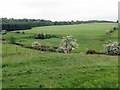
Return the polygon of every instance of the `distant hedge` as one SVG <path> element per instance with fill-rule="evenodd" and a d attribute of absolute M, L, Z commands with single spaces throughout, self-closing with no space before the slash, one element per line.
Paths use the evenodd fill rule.
<path fill-rule="evenodd" d="M 72 25 L 76 24 L 89 23 L 116 23 L 112 21 L 100 21 L 96 20 L 82 21 L 77 21 L 79 20 L 75 21 L 71 20 L 73 21 L 54 21 L 54 22 L 49 20 L 39 19 L 24 19 L 26 18 L 22 19 L 17 19 L 9 18 L 11 19 L 3 18 L 2 19 L 2 30 L 8 30 L 6 31 L 17 30 L 22 30 L 31 29 L 33 27 L 44 26 L 59 25 Z"/>
<path fill-rule="evenodd" d="M 43 34 L 38 34 L 34 35 L 34 38 L 37 39 L 45 39 L 54 38 L 58 38 L 58 36 L 54 35 L 47 34 L 41 33 Z"/>
<path fill-rule="evenodd" d="M 30 23 L 3 23 L 2 25 L 2 29 L 5 30 L 9 31 L 14 30 L 22 30 L 31 29 L 32 27 Z"/>

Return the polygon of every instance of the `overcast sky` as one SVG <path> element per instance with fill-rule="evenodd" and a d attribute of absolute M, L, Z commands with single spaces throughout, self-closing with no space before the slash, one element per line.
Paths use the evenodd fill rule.
<path fill-rule="evenodd" d="M 39 19 L 45 19 L 55 21 L 62 21 L 79 20 L 93 20 L 91 19 L 98 20 L 112 20 L 116 21 L 118 17 L 118 1 L 120 0 L 0 0 L 0 17 L 15 18 L 20 18 Z"/>

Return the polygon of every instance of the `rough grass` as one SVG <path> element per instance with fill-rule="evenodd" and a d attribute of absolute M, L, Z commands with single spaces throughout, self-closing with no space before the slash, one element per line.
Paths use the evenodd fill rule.
<path fill-rule="evenodd" d="M 5 57 L 3 59 L 3 66 L 4 64 L 3 71 L 3 87 L 39 87 L 39 85 L 41 85 L 45 88 L 51 87 L 56 88 L 56 87 L 63 88 L 73 88 L 71 87 L 78 88 L 110 88 L 108 87 L 114 88 L 118 86 L 117 79 L 118 81 L 118 76 L 117 78 L 118 73 L 118 69 L 117 65 L 118 59 L 117 57 L 109 56 L 86 55 L 82 54 L 70 54 L 64 55 L 66 54 L 52 53 L 35 53 L 33 54 L 16 55 Z M 21 84 L 25 84 L 25 86 L 20 86 Z"/>
<path fill-rule="evenodd" d="M 102 24 L 83 24 L 77 25 L 59 26 L 37 27 L 30 30 L 24 30 L 26 34 L 17 34 L 13 32 L 9 32 L 5 35 L 3 35 L 3 39 L 9 40 L 12 35 L 16 38 L 17 43 L 20 43 L 26 46 L 31 46 L 31 45 L 33 41 L 37 41 L 43 45 L 55 46 L 59 46 L 60 38 L 54 38 L 42 40 L 30 38 L 26 38 L 26 37 L 31 36 L 37 33 L 42 33 L 59 35 L 60 36 L 73 35 L 73 37 L 77 39 L 77 41 L 79 44 L 79 48 L 71 53 L 69 54 L 52 53 L 48 52 L 43 52 L 35 50 L 27 49 L 20 46 L 18 46 L 11 44 L 3 44 L 2 52 L 3 58 L 3 64 L 2 62 L 3 70 L 3 87 L 6 88 L 14 87 L 19 88 L 24 88 L 22 87 L 29 88 L 27 87 L 36 88 L 110 88 L 117 88 L 118 86 L 118 58 L 117 56 L 97 55 L 86 55 L 85 53 L 87 49 L 93 49 L 97 51 L 103 51 L 103 46 L 102 46 L 105 41 L 104 40 L 108 41 L 109 40 L 118 40 L 118 32 L 114 32 L 110 37 L 106 39 L 105 32 L 117 24 L 113 24 L 106 23 Z"/>

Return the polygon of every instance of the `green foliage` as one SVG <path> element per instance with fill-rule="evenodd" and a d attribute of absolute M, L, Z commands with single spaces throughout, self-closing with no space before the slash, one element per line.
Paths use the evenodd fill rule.
<path fill-rule="evenodd" d="M 60 47 L 56 50 L 56 51 L 60 53 L 67 53 L 65 49 L 66 48 Z"/>
<path fill-rule="evenodd" d="M 39 50 L 41 47 L 41 45 L 37 42 L 33 42 L 32 44 L 32 48 L 35 49 Z"/>
<path fill-rule="evenodd" d="M 12 36 L 11 37 L 9 40 L 9 43 L 12 44 L 14 44 L 16 42 L 16 38 Z"/>
<path fill-rule="evenodd" d="M 56 52 L 56 49 L 52 47 L 50 47 L 49 46 L 48 51 L 52 52 Z"/>
<path fill-rule="evenodd" d="M 60 49 L 59 47 L 58 51 L 61 50 L 61 51 L 64 50 L 64 52 L 69 53 L 73 50 L 77 48 L 78 48 L 78 44 L 76 43 L 76 39 L 73 39 L 72 36 L 65 36 L 67 37 L 63 37 L 60 44 Z"/>
<path fill-rule="evenodd" d="M 22 30 L 31 29 L 32 27 L 45 26 L 60 25 L 71 25 L 75 24 L 88 23 L 114 23 L 116 22 L 106 21 L 100 21 L 96 20 L 84 21 L 77 21 L 79 20 L 75 21 L 71 20 L 73 21 L 56 21 L 54 22 L 49 20 L 37 19 L 24 19 L 26 18 L 22 19 L 17 19 L 9 18 L 11 19 L 3 18 L 2 19 L 2 29 L 5 30 L 11 31 L 16 30 Z"/>
<path fill-rule="evenodd" d="M 45 39 L 54 38 L 58 38 L 58 36 L 47 34 L 41 33 L 43 34 L 37 34 L 33 37 L 36 39 Z"/>
<path fill-rule="evenodd" d="M 24 30 L 22 33 L 23 34 L 25 34 Z"/>
<path fill-rule="evenodd" d="M 119 29 L 119 28 L 114 26 L 112 29 L 114 30 L 114 31 Z"/>
<path fill-rule="evenodd" d="M 110 43 L 106 45 L 104 45 L 105 53 L 109 55 L 120 55 L 120 43 L 116 42 L 111 42 L 113 43 Z"/>
<path fill-rule="evenodd" d="M 106 31 L 106 35 L 108 35 L 108 36 L 112 34 L 110 33 L 116 32 L 114 31 L 119 30 L 119 28 L 114 26 L 115 27 L 113 27 L 109 30 Z"/>
<path fill-rule="evenodd" d="M 1 32 L 0 30 L 0 34 L 5 35 L 3 34 L 7 34 L 7 31 L 6 30 L 2 30 Z"/>

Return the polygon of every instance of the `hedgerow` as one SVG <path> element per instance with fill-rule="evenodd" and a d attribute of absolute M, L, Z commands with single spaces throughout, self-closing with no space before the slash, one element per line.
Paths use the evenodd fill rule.
<path fill-rule="evenodd" d="M 120 55 L 120 41 L 119 43 L 115 41 L 113 42 L 108 44 L 104 44 L 104 50 L 105 54 L 110 55 Z"/>

